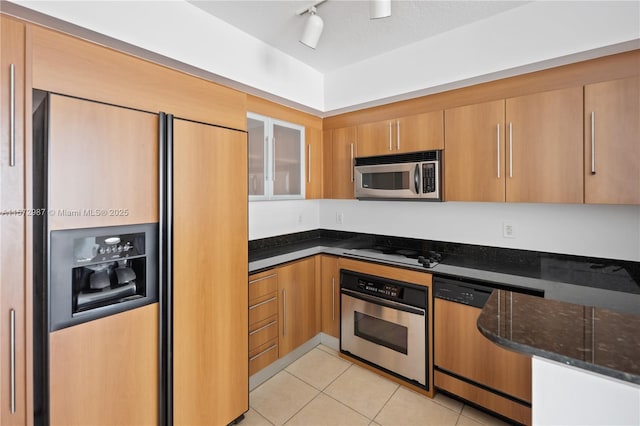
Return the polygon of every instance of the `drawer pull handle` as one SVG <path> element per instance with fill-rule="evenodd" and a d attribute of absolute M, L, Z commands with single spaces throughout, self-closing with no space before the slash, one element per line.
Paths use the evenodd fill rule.
<path fill-rule="evenodd" d="M 249 333 L 249 336 L 253 335 L 260 332 L 261 331 L 276 324 L 277 321 L 275 320 L 271 322 Z"/>
<path fill-rule="evenodd" d="M 274 301 L 276 300 L 276 296 L 273 297 L 267 300 L 251 306 L 250 305 L 249 310 L 250 310 L 254 309 L 258 307 Z"/>
<path fill-rule="evenodd" d="M 267 276 L 259 278 L 258 278 L 254 280 L 249 281 L 249 284 L 254 284 L 254 283 L 269 279 L 277 276 L 277 274 L 272 274 Z"/>
<path fill-rule="evenodd" d="M 268 352 L 276 348 L 277 348 L 277 344 L 275 344 L 271 346 L 258 354 L 248 359 L 250 360 L 248 361 L 252 361 L 258 358 Z"/>

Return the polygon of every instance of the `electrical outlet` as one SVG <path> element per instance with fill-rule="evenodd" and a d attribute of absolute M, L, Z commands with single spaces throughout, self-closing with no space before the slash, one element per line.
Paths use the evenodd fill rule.
<path fill-rule="evenodd" d="M 344 214 L 341 212 L 337 212 L 336 215 L 336 224 L 338 224 L 342 225 L 344 221 Z"/>
<path fill-rule="evenodd" d="M 506 238 L 514 238 L 516 237 L 515 232 L 515 227 L 513 223 L 511 222 L 503 222 L 503 237 Z"/>
<path fill-rule="evenodd" d="M 303 222 L 303 215 L 301 212 L 298 216 L 298 224 L 302 224 Z"/>

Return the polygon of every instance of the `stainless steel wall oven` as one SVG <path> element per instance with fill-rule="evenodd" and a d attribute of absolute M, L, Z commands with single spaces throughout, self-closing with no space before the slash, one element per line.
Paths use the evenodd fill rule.
<path fill-rule="evenodd" d="M 382 369 L 415 385 L 425 389 L 429 388 L 427 344 L 427 321 L 428 291 L 426 287 L 379 277 L 372 276 L 343 269 L 340 273 L 341 293 L 341 324 L 340 347 L 341 352 L 359 359 L 369 364 Z"/>

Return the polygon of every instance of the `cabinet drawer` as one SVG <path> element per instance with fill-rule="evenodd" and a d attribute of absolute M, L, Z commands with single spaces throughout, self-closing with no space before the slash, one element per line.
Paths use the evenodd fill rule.
<path fill-rule="evenodd" d="M 273 293 L 273 296 L 261 302 L 255 304 L 249 307 L 249 324 L 251 325 L 275 315 L 278 313 L 277 293 Z"/>
<path fill-rule="evenodd" d="M 263 276 L 256 276 L 250 277 L 249 284 L 249 300 L 252 301 L 260 298 L 266 295 L 277 291 L 277 274 L 273 273 Z"/>
<path fill-rule="evenodd" d="M 259 325 L 249 332 L 249 352 L 256 348 L 278 337 L 278 326 L 277 317 L 273 316 L 267 320 L 257 323 Z"/>
<path fill-rule="evenodd" d="M 278 359 L 278 347 L 277 338 L 272 340 L 249 352 L 249 375 L 252 375 L 274 362 Z"/>

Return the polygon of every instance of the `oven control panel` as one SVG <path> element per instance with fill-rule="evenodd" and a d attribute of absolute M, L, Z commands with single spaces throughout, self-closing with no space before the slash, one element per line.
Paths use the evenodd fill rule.
<path fill-rule="evenodd" d="M 362 279 L 358 279 L 358 289 L 371 293 L 380 295 L 384 295 L 393 298 L 398 298 L 402 299 L 403 295 L 403 290 L 400 286 L 383 283 L 377 283 L 369 281 Z"/>
<path fill-rule="evenodd" d="M 369 296 L 369 300 L 374 300 L 372 298 L 397 302 L 411 307 L 415 307 L 426 310 L 428 298 L 428 288 L 410 283 L 399 281 L 377 276 L 369 275 L 363 273 L 341 269 L 340 274 L 340 285 L 341 293 L 346 293 L 352 295 L 360 294 Z"/>

